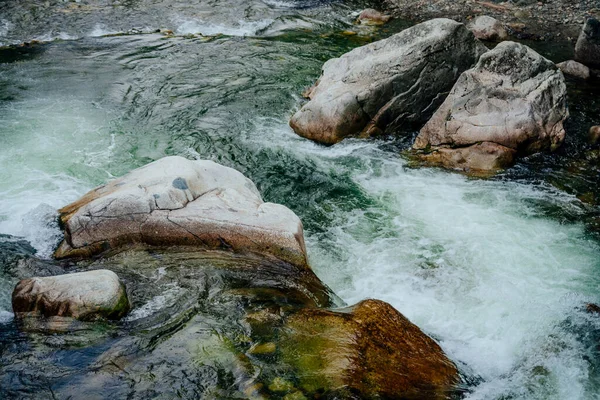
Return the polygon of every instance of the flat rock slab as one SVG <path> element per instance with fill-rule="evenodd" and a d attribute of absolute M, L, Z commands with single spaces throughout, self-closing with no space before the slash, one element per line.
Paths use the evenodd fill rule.
<path fill-rule="evenodd" d="M 302 224 L 299 218 L 289 209 L 281 205 L 264 202 L 254 184 L 238 171 L 206 160 L 191 161 L 181 157 L 166 157 L 133 171 L 126 175 L 88 193 L 79 200 L 59 210 L 66 237 L 54 254 L 57 258 L 74 257 L 87 257 L 112 249 L 131 244 L 141 244 L 153 246 L 194 246 L 254 252 L 272 256 L 296 265 L 307 265 Z"/>
<path fill-rule="evenodd" d="M 99 318 L 118 319 L 125 315 L 129 309 L 129 303 L 124 286 L 114 272 L 107 270 L 95 270 L 92 271 L 46 277 L 37 277 L 21 280 L 16 286 L 13 292 L 12 299 L 13 310 L 18 318 L 22 318 L 30 316 L 57 317 L 69 317 L 81 320 L 91 320 Z"/>
<path fill-rule="evenodd" d="M 361 398 L 410 399 L 446 399 L 459 380 L 458 370 L 435 342 L 390 305 L 380 300 L 366 300 L 346 309 L 335 311 L 319 309 L 304 309 L 287 320 L 281 342 L 281 350 L 284 360 L 295 369 L 299 377 L 300 388 L 309 394 L 334 392 L 338 390 L 348 390 Z M 346 398 L 347 393 L 340 393 L 339 398 Z"/>
<path fill-rule="evenodd" d="M 424 160 L 450 168 L 469 170 L 489 171 L 510 166 L 516 157 L 546 150 L 554 150 L 562 144 L 565 134 L 563 123 L 568 115 L 566 104 L 566 87 L 563 74 L 554 64 L 526 46 L 512 42 L 504 42 L 482 56 L 475 67 L 463 73 L 444 102 L 431 119 L 421 130 L 412 148 L 421 151 Z"/>
<path fill-rule="evenodd" d="M 292 117 L 290 124 L 296 133 L 311 140 L 327 144 L 334 144 L 349 136 L 370 136 L 386 132 L 394 133 L 415 123 L 426 121 L 440 104 L 461 73 L 474 65 L 481 54 L 487 50 L 464 25 L 448 19 L 435 19 L 412 27 L 389 38 L 352 50 L 339 58 L 331 59 L 324 64 L 322 74 L 315 86 L 306 92 L 309 101 Z"/>

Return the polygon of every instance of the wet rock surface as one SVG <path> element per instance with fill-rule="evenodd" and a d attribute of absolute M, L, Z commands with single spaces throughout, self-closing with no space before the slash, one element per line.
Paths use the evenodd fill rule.
<path fill-rule="evenodd" d="M 299 218 L 286 207 L 271 203 L 264 203 L 254 184 L 239 172 L 210 161 L 191 161 L 181 157 L 166 157 L 136 170 L 90 192 L 78 201 L 60 209 L 62 223 L 65 231 L 65 239 L 55 253 L 56 258 L 92 256 L 107 250 L 137 243 L 154 246 L 182 245 L 256 252 L 301 265 L 307 265 L 302 224 Z"/>
<path fill-rule="evenodd" d="M 565 138 L 563 123 L 568 115 L 566 104 L 566 87 L 563 75 L 554 64 L 526 46 L 512 42 L 503 42 L 494 49 L 483 55 L 476 66 L 461 76 L 448 97 L 432 118 L 421 130 L 412 147 L 424 153 L 425 159 L 449 168 L 468 170 L 491 171 L 511 165 L 515 157 L 558 148 Z"/>
<path fill-rule="evenodd" d="M 89 320 L 99 318 L 118 319 L 124 316 L 130 308 L 125 288 L 115 273 L 107 269 L 46 277 L 37 277 L 21 280 L 14 289 L 12 297 L 13 310 L 18 318 L 25 318 L 31 316 L 58 317 L 70 317 L 82 320 Z"/>
<path fill-rule="evenodd" d="M 51 325 L 35 320 L 38 329 L 23 330 L 20 321 L 1 326 L 4 338 L 12 343 L 0 352 L 0 398 L 20 398 L 35 390 L 35 398 L 80 396 L 82 392 L 93 398 L 137 398 L 146 399 L 171 396 L 174 392 L 185 398 L 247 398 L 255 386 L 256 395 L 260 396 L 268 392 L 266 386 L 281 368 L 273 352 L 253 351 L 262 348 L 273 349 L 277 342 L 273 334 L 286 316 L 302 308 L 329 307 L 335 305 L 334 296 L 311 271 L 279 261 L 270 261 L 258 256 L 241 255 L 226 251 L 203 251 L 178 248 L 169 248 L 158 252 L 145 249 L 129 250 L 92 261 L 83 261 L 69 267 L 90 275 L 98 268 L 113 270 L 127 286 L 132 309 L 123 319 L 83 321 L 75 324 L 64 318 L 54 318 Z M 47 328 L 60 327 L 49 336 Z"/>
<path fill-rule="evenodd" d="M 368 137 L 386 132 L 393 133 L 412 124 L 426 120 L 442 102 L 446 91 L 450 89 L 461 72 L 471 67 L 486 49 L 463 25 L 447 19 L 438 19 L 417 25 L 391 37 L 353 50 L 336 59 L 329 60 L 323 67 L 323 73 L 315 85 L 306 95 L 311 99 L 291 119 L 290 124 L 297 134 L 324 144 L 334 144 L 349 136 Z"/>
<path fill-rule="evenodd" d="M 376 300 L 365 300 L 352 307 L 338 311 L 307 309 L 299 312 L 287 320 L 282 342 L 282 357 L 298 371 L 300 388 L 309 393 L 325 392 L 342 397 L 354 391 L 367 398 L 412 399 L 446 399 L 459 381 L 458 370 L 434 341 L 387 303 Z"/>

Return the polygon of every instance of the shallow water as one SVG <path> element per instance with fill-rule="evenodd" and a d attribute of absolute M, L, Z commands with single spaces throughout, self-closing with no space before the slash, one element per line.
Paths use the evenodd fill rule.
<path fill-rule="evenodd" d="M 478 180 L 435 169 L 417 169 L 401 155 L 412 139 L 348 140 L 331 147 L 322 147 L 296 136 L 287 125 L 288 118 L 301 103 L 299 93 L 316 79 L 323 61 L 407 26 L 400 20 L 382 30 L 359 30 L 351 25 L 352 17 L 365 3 L 289 2 L 174 2 L 169 9 L 160 1 L 136 1 L 90 9 L 76 7 L 77 3 L 50 3 L 38 13 L 51 13 L 50 27 L 22 19 L 29 2 L 5 3 L 0 23 L 0 43 L 7 44 L 38 38 L 79 38 L 3 49 L 0 58 L 0 233 L 25 237 L 43 258 L 48 256 L 59 237 L 52 212 L 97 185 L 162 156 L 177 154 L 192 158 L 207 158 L 238 169 L 255 182 L 266 201 L 283 203 L 303 218 L 311 264 L 319 277 L 348 304 L 370 297 L 388 301 L 435 339 L 472 380 L 466 399 L 588 399 L 600 397 L 599 354 L 600 320 L 584 311 L 586 302 L 599 302 L 600 155 L 584 141 L 589 125 L 600 124 L 598 86 L 569 81 L 571 117 L 566 145 L 557 154 L 533 156 L 492 180 Z M 10 313 L 10 294 L 16 278 L 6 272 L 0 283 L 0 346 L 10 346 L 16 335 Z M 169 306 L 180 292 L 175 284 L 136 305 L 129 318 L 131 322 Z M 173 38 L 157 33 L 102 36 L 107 33 L 130 32 L 135 28 L 143 33 L 168 28 L 176 34 Z M 566 55 L 554 47 L 538 46 L 539 51 L 558 62 Z M 343 30 L 356 30 L 358 35 L 343 34 Z"/>

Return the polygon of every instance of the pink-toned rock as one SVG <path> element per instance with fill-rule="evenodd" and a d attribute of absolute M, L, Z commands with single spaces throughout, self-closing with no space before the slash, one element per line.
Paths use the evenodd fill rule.
<path fill-rule="evenodd" d="M 508 34 L 502 23 L 494 18 L 484 15 L 476 18 L 466 27 L 474 33 L 475 37 L 481 40 L 494 41 L 502 41 L 507 39 Z"/>
<path fill-rule="evenodd" d="M 586 80 L 590 78 L 591 74 L 590 69 L 586 66 L 576 61 L 572 60 L 569 60 L 564 62 L 557 64 L 557 67 L 566 75 L 574 76 L 575 77 Z"/>
<path fill-rule="evenodd" d="M 92 271 L 46 277 L 37 277 L 21 280 L 16 286 L 12 295 L 13 310 L 17 318 L 21 318 L 41 316 L 46 317 L 68 317 L 83 320 L 89 320 L 101 317 L 112 319 L 117 319 L 125 315 L 130 306 L 124 286 L 114 272 L 107 270 L 96 270 Z"/>
<path fill-rule="evenodd" d="M 392 17 L 374 9 L 369 8 L 362 11 L 358 17 L 357 22 L 362 25 L 382 25 L 388 22 Z"/>
<path fill-rule="evenodd" d="M 88 257 L 110 249 L 133 244 L 156 246 L 170 246 L 175 245 L 225 249 L 242 252 L 253 252 L 275 257 L 296 265 L 307 266 L 302 224 L 299 218 L 289 209 L 281 205 L 264 202 L 254 184 L 238 171 L 206 160 L 191 161 L 181 157 L 165 157 L 91 191 L 77 201 L 59 210 L 65 237 L 55 254 L 56 258 L 75 257 Z"/>
<path fill-rule="evenodd" d="M 442 102 L 446 92 L 450 90 L 460 73 L 473 66 L 481 54 L 487 50 L 462 24 L 448 19 L 435 19 L 412 27 L 389 38 L 357 48 L 337 58 L 327 61 L 323 67 L 323 72 L 316 85 L 304 93 L 311 99 L 290 119 L 290 125 L 298 135 L 326 144 L 334 144 L 349 136 L 370 137 L 384 132 L 395 133 L 401 129 L 426 121 Z"/>
<path fill-rule="evenodd" d="M 442 105 L 420 132 L 413 147 L 423 159 L 448 168 L 472 171 L 492 171 L 510 166 L 516 157 L 546 150 L 554 150 L 562 144 L 565 134 L 563 123 L 568 115 L 566 104 L 566 87 L 563 75 L 553 63 L 526 46 L 512 42 L 502 42 L 495 49 L 484 54 L 474 68 L 463 73 Z"/>

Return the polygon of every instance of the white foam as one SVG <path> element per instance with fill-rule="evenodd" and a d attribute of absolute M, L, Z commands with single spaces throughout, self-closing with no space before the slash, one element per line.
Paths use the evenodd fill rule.
<path fill-rule="evenodd" d="M 172 306 L 175 302 L 182 289 L 175 284 L 169 284 L 164 292 L 160 295 L 154 297 L 142 306 L 131 311 L 125 319 L 127 321 L 134 321 L 151 315 L 155 312 L 160 310 L 168 306 Z M 161 277 L 161 271 L 158 272 L 158 277 Z M 164 271 L 162 271 L 163 275 Z"/>
<path fill-rule="evenodd" d="M 0 309 L 0 324 L 6 323 L 9 322 L 14 318 L 14 314 L 11 312 L 10 312 L 3 310 Z"/>

